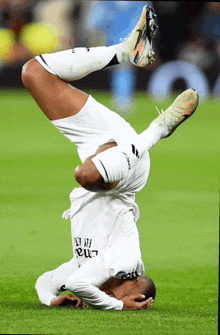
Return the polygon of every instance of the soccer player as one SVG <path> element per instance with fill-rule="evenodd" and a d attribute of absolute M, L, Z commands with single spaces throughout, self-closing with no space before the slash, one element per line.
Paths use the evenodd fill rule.
<path fill-rule="evenodd" d="M 122 309 L 139 309 L 150 308 L 153 302 L 153 283 L 144 276 L 144 265 L 142 261 L 138 232 L 136 224 L 139 218 L 139 210 L 135 200 L 135 194 L 145 186 L 149 175 L 150 165 L 149 151 L 160 139 L 171 135 L 177 127 L 196 111 L 198 103 L 198 93 L 191 88 L 180 94 L 170 107 L 158 116 L 143 133 L 139 134 L 121 117 L 98 102 L 91 96 L 71 86 L 67 82 L 79 79 L 94 71 L 123 62 L 130 62 L 137 66 L 145 67 L 153 60 L 152 40 L 156 30 L 153 9 L 145 5 L 138 24 L 127 39 L 122 43 L 108 47 L 86 48 L 77 48 L 56 53 L 39 55 L 24 66 L 22 76 L 23 83 L 44 113 L 58 129 L 78 147 L 78 151 L 82 164 L 75 169 L 75 178 L 82 187 L 74 189 L 70 196 L 71 208 L 62 215 L 66 219 L 70 218 L 73 244 L 74 258 L 68 263 L 63 264 L 56 270 L 47 272 L 38 279 L 36 287 L 41 302 L 47 305 L 58 305 L 63 298 L 58 296 L 62 290 L 69 290 L 85 303 L 96 308 L 121 310 Z M 116 283 L 115 289 L 110 290 L 112 283 Z"/>

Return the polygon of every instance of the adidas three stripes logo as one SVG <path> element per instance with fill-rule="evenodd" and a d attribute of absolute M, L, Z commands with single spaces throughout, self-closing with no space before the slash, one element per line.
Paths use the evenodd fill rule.
<path fill-rule="evenodd" d="M 137 150 L 133 144 L 131 144 L 132 148 L 132 152 L 135 156 L 136 155 L 137 158 L 140 158 L 138 150 Z"/>

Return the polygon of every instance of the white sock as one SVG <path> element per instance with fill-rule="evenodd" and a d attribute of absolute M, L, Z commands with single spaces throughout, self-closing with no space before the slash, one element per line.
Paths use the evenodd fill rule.
<path fill-rule="evenodd" d="M 166 127 L 163 127 L 158 124 L 158 123 L 153 121 L 147 129 L 140 134 L 139 135 L 138 137 L 140 142 L 139 141 L 138 149 L 140 150 L 140 154 L 150 150 L 160 139 L 167 135 L 167 131 Z"/>
<path fill-rule="evenodd" d="M 139 158 L 141 158 L 144 153 L 149 150 L 162 138 L 167 135 L 167 127 L 159 125 L 157 122 L 153 121 L 147 129 L 137 136 L 139 137 L 134 141 L 123 146 L 117 146 L 100 153 L 93 158 L 92 159 L 93 162 L 106 183 L 112 183 L 121 180 L 126 177 L 129 171 L 130 170 L 135 167 Z"/>
<path fill-rule="evenodd" d="M 85 48 L 76 48 L 62 51 L 50 54 L 43 54 L 36 57 L 36 58 L 47 71 L 54 74 L 58 75 L 62 79 L 66 81 L 72 81 L 77 80 L 86 76 L 92 72 L 103 69 L 105 67 L 118 64 L 121 62 L 127 61 L 125 57 L 121 55 L 124 47 L 122 42 L 119 44 L 107 47 L 103 46 L 99 47 Z"/>

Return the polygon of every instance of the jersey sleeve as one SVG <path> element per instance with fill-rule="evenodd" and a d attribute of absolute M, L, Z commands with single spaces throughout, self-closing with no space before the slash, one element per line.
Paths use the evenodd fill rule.
<path fill-rule="evenodd" d="M 117 299 L 113 297 L 111 297 L 94 285 L 93 281 L 97 279 L 94 278 L 82 279 L 71 276 L 70 276 L 67 281 L 66 283 L 66 287 L 81 299 L 88 305 L 94 308 L 98 309 L 111 310 L 111 309 L 118 310 L 122 310 L 123 308 L 123 301 Z"/>
<path fill-rule="evenodd" d="M 102 254 L 91 259 L 86 262 L 79 268 L 67 278 L 65 285 L 66 289 L 70 291 L 84 301 L 87 305 L 97 309 L 101 309 L 108 310 L 112 309 L 117 310 L 123 310 L 123 303 L 122 301 L 110 296 L 98 288 L 109 279 L 109 270 L 104 258 Z"/>
<path fill-rule="evenodd" d="M 52 285 L 51 280 L 51 272 L 47 272 L 40 276 L 37 281 L 35 287 L 37 291 L 38 296 L 42 304 L 49 306 L 51 305 L 52 300 L 58 296 L 60 292 L 59 287 L 55 285 Z"/>
<path fill-rule="evenodd" d="M 42 304 L 44 304 L 48 306 L 50 306 L 53 299 L 56 298 L 63 289 L 64 286 L 67 278 L 73 273 L 77 270 L 78 266 L 74 258 L 72 260 L 59 266 L 56 270 L 49 271 L 40 276 L 37 281 L 35 287 L 37 291 L 38 296 Z"/>
<path fill-rule="evenodd" d="M 111 297 L 97 287 L 95 283 L 97 280 L 97 278 L 93 278 L 88 275 L 84 280 L 79 274 L 81 269 L 77 270 L 77 266 L 73 259 L 69 262 L 63 264 L 55 270 L 49 271 L 40 276 L 37 281 L 35 287 L 37 291 L 38 296 L 42 304 L 50 306 L 53 299 L 59 296 L 59 293 L 63 290 L 70 290 L 74 294 L 80 298 L 89 306 L 93 307 L 93 308 L 109 310 L 111 309 L 118 310 L 123 310 L 123 302 L 115 298 Z M 100 271 L 98 275 L 98 280 L 100 280 L 100 283 L 104 281 L 100 277 Z M 89 262 L 85 268 L 89 267 L 91 272 L 91 270 Z M 84 269 L 83 274 L 86 275 L 86 269 Z"/>

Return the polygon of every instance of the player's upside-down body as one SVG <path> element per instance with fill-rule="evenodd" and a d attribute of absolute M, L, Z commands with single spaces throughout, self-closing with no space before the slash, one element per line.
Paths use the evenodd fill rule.
<path fill-rule="evenodd" d="M 153 54 L 152 41 L 157 28 L 154 22 L 154 13 L 151 7 L 145 6 L 138 23 L 128 38 L 122 43 L 108 47 L 86 48 L 77 48 L 52 54 L 46 54 L 38 56 L 24 65 L 22 73 L 23 82 L 43 112 L 60 131 L 76 145 L 82 164 L 75 169 L 75 177 L 81 188 L 74 189 L 70 196 L 72 205 L 70 210 L 64 213 L 64 218 L 71 218 L 74 257 L 70 262 L 65 263 L 55 270 L 47 272 L 38 279 L 36 287 L 41 302 L 47 305 L 73 305 L 82 306 L 81 301 L 96 308 L 111 309 L 147 309 L 151 307 L 156 293 L 155 284 L 144 274 L 144 266 L 142 262 L 138 231 L 136 225 L 139 218 L 139 210 L 134 197 L 146 184 L 150 168 L 149 150 L 162 138 L 169 137 L 179 125 L 195 112 L 198 102 L 198 93 L 192 89 L 187 90 L 177 97 L 173 104 L 156 118 L 145 131 L 139 134 L 121 117 L 98 102 L 88 94 L 69 85 L 68 81 L 78 80 L 92 72 L 124 62 L 131 62 L 137 66 L 144 67 L 151 63 Z M 62 290 L 71 290 L 80 300 L 68 296 L 57 297 Z M 90 241 L 88 246 L 86 241 Z"/>

